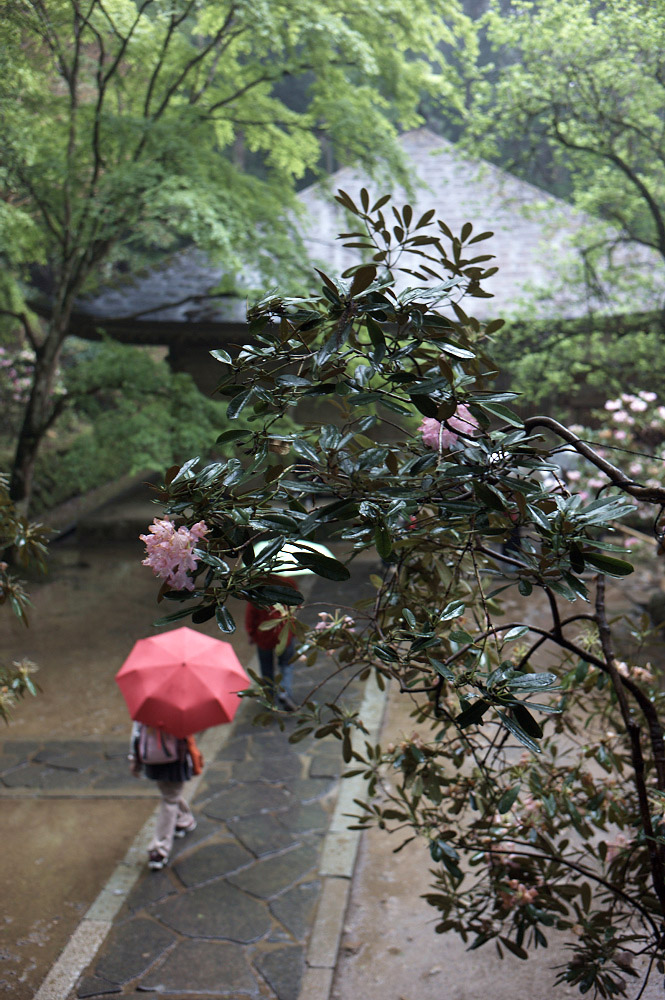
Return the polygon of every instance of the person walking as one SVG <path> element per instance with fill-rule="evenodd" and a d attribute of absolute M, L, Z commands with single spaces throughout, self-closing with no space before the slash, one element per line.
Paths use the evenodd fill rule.
<path fill-rule="evenodd" d="M 294 633 L 289 629 L 285 646 L 282 652 L 277 655 L 276 650 L 280 642 L 284 625 L 280 625 L 280 620 L 284 620 L 284 611 L 279 605 L 260 607 L 248 601 L 246 606 L 245 625 L 250 642 L 256 644 L 260 669 L 263 677 L 275 685 L 275 661 L 282 678 L 277 693 L 277 702 L 285 711 L 294 711 L 297 707 L 294 701 L 292 688 L 294 668 L 293 660 L 295 651 Z M 294 580 L 281 576 L 266 577 L 265 582 L 290 587 L 297 591 L 298 587 Z M 274 626 L 262 628 L 263 623 L 274 622 Z"/>
<path fill-rule="evenodd" d="M 188 804 L 182 795 L 186 781 L 202 770 L 203 761 L 193 738 L 178 739 L 164 730 L 133 722 L 131 735 L 129 759 L 131 772 L 137 777 L 143 772 L 148 779 L 155 781 L 162 797 L 157 815 L 154 834 L 148 849 L 148 865 L 151 870 L 162 870 L 168 862 L 175 837 L 182 837 L 196 829 L 197 822 Z"/>

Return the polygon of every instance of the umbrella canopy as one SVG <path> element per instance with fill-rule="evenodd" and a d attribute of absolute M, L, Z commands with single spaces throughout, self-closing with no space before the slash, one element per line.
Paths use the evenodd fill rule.
<path fill-rule="evenodd" d="M 304 553 L 315 553 L 331 559 L 335 558 L 332 552 L 325 546 L 319 543 L 304 541 L 302 542 L 286 542 L 276 557 L 276 563 L 271 573 L 288 575 L 292 577 L 297 576 L 314 575 L 312 570 L 301 566 L 293 557 L 293 553 L 297 552 Z M 262 541 L 255 544 L 254 548 L 257 556 L 271 543 L 266 541 Z"/>
<path fill-rule="evenodd" d="M 138 640 L 115 678 L 133 719 L 167 731 L 180 738 L 232 720 L 240 701 L 238 693 L 252 684 L 230 643 L 207 636 L 186 626 L 161 634 Z"/>

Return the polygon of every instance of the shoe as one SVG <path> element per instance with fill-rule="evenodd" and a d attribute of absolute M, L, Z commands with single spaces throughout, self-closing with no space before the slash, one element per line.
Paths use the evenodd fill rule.
<path fill-rule="evenodd" d="M 297 710 L 297 706 L 293 700 L 287 695 L 283 694 L 278 696 L 278 704 L 284 711 L 289 712 L 293 712 Z"/>
<path fill-rule="evenodd" d="M 168 862 L 168 857 L 163 855 L 158 850 L 154 849 L 149 852 L 148 861 L 148 865 L 149 869 L 156 871 L 164 868 Z"/>
<path fill-rule="evenodd" d="M 197 825 L 196 819 L 191 824 L 185 827 L 181 826 L 176 826 L 174 833 L 174 836 L 179 839 L 184 838 L 187 834 L 191 833 L 196 829 Z"/>

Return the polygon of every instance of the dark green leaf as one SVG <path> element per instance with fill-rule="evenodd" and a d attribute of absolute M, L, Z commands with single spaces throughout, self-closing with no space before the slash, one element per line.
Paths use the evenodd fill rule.
<path fill-rule="evenodd" d="M 511 719 L 502 712 L 497 712 L 505 728 L 521 742 L 525 746 L 531 751 L 535 753 L 542 753 L 541 749 L 527 733 L 522 728 L 517 722 Z"/>
<path fill-rule="evenodd" d="M 254 391 L 252 387 L 241 392 L 232 399 L 227 408 L 226 414 L 229 419 L 233 419 L 237 417 L 253 397 Z"/>
<path fill-rule="evenodd" d="M 460 629 L 450 631 L 449 635 L 449 639 L 457 643 L 467 644 L 468 643 L 473 643 L 473 638 L 467 631 Z"/>
<path fill-rule="evenodd" d="M 231 365 L 233 364 L 233 360 L 226 350 L 219 349 L 209 351 L 211 357 L 225 364 Z"/>
<path fill-rule="evenodd" d="M 215 615 L 218 627 L 224 633 L 229 634 L 234 632 L 236 628 L 235 622 L 233 617 L 227 608 L 223 605 L 219 605 L 216 610 Z"/>
<path fill-rule="evenodd" d="M 475 356 L 474 352 L 455 344 L 448 342 L 442 342 L 437 345 L 444 352 L 455 357 L 466 359 L 473 359 Z"/>
<path fill-rule="evenodd" d="M 402 612 L 403 617 L 409 627 L 413 630 L 416 626 L 416 619 L 414 615 L 408 608 L 404 608 Z"/>
<path fill-rule="evenodd" d="M 216 605 L 214 603 L 202 606 L 193 611 L 191 617 L 192 622 L 196 624 L 202 624 L 214 617 L 216 610 Z"/>
<path fill-rule="evenodd" d="M 195 609 L 191 608 L 184 609 L 174 612 L 159 619 L 153 623 L 157 627 L 169 624 L 173 622 L 178 621 L 191 616 L 192 612 Z"/>
<path fill-rule="evenodd" d="M 430 418 L 435 417 L 438 411 L 438 405 L 433 399 L 426 395 L 412 394 L 411 399 L 416 408 L 425 416 Z"/>
<path fill-rule="evenodd" d="M 542 672 L 544 673 L 523 674 L 523 675 L 518 674 L 514 676 L 509 680 L 508 685 L 512 690 L 522 690 L 526 691 L 541 690 L 555 687 L 558 683 L 558 679 L 555 674 Z"/>
<path fill-rule="evenodd" d="M 508 938 L 501 936 L 500 940 L 505 947 L 515 956 L 523 960 L 528 960 L 528 954 L 525 949 Z"/>
<path fill-rule="evenodd" d="M 476 405 L 495 416 L 500 418 L 512 425 L 518 427 L 523 427 L 523 421 L 518 415 L 508 408 L 501 404 L 484 402 L 479 401 Z"/>
<path fill-rule="evenodd" d="M 334 558 L 328 557 L 315 552 L 298 551 L 293 553 L 293 555 L 297 562 L 302 566 L 313 571 L 317 575 L 332 580 L 341 581 L 349 579 L 350 575 L 350 571 L 344 565 Z"/>
<path fill-rule="evenodd" d="M 630 574 L 634 572 L 634 568 L 631 563 L 601 553 L 591 552 L 584 550 L 584 560 L 589 563 L 606 575 L 614 577 L 622 577 Z"/>
<path fill-rule="evenodd" d="M 504 634 L 503 639 L 504 642 L 510 641 L 514 640 L 523 636 L 529 632 L 528 626 L 519 626 L 512 628 Z"/>
<path fill-rule="evenodd" d="M 297 439 L 293 441 L 293 450 L 301 457 L 314 464 L 318 465 L 320 461 L 319 455 L 313 447 L 307 442 L 301 439 Z"/>
<path fill-rule="evenodd" d="M 234 428 L 221 433 L 216 440 L 216 444 L 223 444 L 248 438 L 252 435 L 250 429 Z"/>
<path fill-rule="evenodd" d="M 296 606 L 302 604 L 304 600 L 304 596 L 297 590 L 287 585 L 271 584 L 257 586 L 248 593 L 252 602 L 264 606 L 271 606 L 278 603 L 290 606 Z"/>
<path fill-rule="evenodd" d="M 389 530 L 384 523 L 378 523 L 375 528 L 375 543 L 378 554 L 383 559 L 388 559 L 392 551 L 392 538 Z"/>
<path fill-rule="evenodd" d="M 464 728 L 470 725 L 481 723 L 484 715 L 490 706 L 489 702 L 483 699 L 479 699 L 458 715 L 454 721 L 460 728 Z"/>
<path fill-rule="evenodd" d="M 277 538 L 267 544 L 255 558 L 255 563 L 257 564 L 267 562 L 280 552 L 284 545 L 285 541 L 284 536 L 278 536 Z"/>
<path fill-rule="evenodd" d="M 329 292 L 331 293 L 335 301 L 341 301 L 341 295 L 339 290 L 332 280 L 323 272 L 319 269 L 315 268 L 316 271 L 320 276 Z M 341 200 L 338 197 L 337 200 Z"/>
<path fill-rule="evenodd" d="M 388 663 L 399 662 L 399 655 L 390 647 L 376 644 L 372 647 L 375 654 L 378 658 Z"/>
<path fill-rule="evenodd" d="M 454 683 L 455 677 L 453 672 L 443 663 L 438 660 L 428 657 L 430 663 L 436 671 L 439 674 L 449 681 Z"/>
<path fill-rule="evenodd" d="M 534 739 L 541 739 L 543 735 L 543 731 L 541 727 L 528 710 L 523 703 L 513 704 L 513 713 L 515 720 L 528 735 Z"/>
<path fill-rule="evenodd" d="M 358 295 L 364 291 L 369 287 L 376 277 L 377 269 L 375 265 L 370 264 L 359 267 L 355 272 L 349 292 L 350 297 Z"/>
<path fill-rule="evenodd" d="M 520 791 L 521 786 L 520 782 L 503 793 L 498 803 L 497 809 L 500 814 L 508 812 L 517 799 Z"/>
<path fill-rule="evenodd" d="M 193 478 L 192 468 L 201 460 L 198 456 L 186 462 L 179 470 L 175 477 L 171 481 L 171 485 L 184 480 Z"/>
<path fill-rule="evenodd" d="M 307 387 L 312 385 L 311 381 L 307 379 L 294 375 L 288 374 L 280 375 L 275 378 L 275 381 L 278 385 L 286 387 Z"/>
<path fill-rule="evenodd" d="M 527 503 L 526 508 L 530 516 L 536 523 L 538 525 L 548 532 L 551 531 L 551 526 L 546 514 L 538 507 Z"/>

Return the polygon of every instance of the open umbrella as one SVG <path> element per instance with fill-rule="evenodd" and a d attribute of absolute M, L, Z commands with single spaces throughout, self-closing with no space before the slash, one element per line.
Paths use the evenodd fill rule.
<path fill-rule="evenodd" d="M 115 677 L 133 719 L 167 731 L 180 738 L 232 720 L 239 704 L 239 692 L 252 684 L 230 643 L 207 636 L 187 627 L 180 628 L 139 640 Z"/>
<path fill-rule="evenodd" d="M 319 543 L 307 541 L 285 542 L 277 556 L 275 565 L 271 572 L 277 574 L 284 574 L 292 577 L 297 576 L 313 575 L 313 570 L 304 567 L 297 562 L 293 556 L 294 552 L 318 554 L 327 558 L 334 559 L 333 553 L 325 546 Z M 254 549 L 257 556 L 272 542 L 261 541 L 255 544 Z"/>

